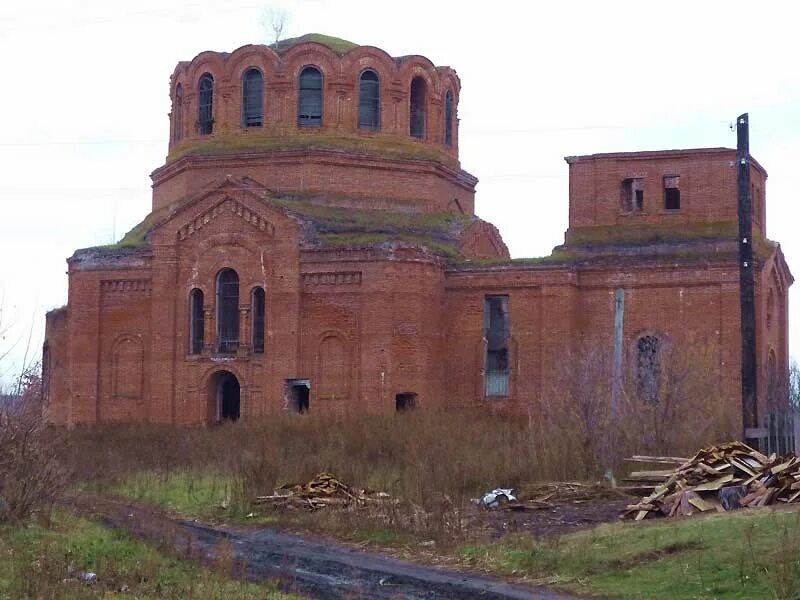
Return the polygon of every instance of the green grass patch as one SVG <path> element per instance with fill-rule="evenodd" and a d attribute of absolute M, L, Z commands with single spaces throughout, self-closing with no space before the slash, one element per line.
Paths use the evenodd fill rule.
<path fill-rule="evenodd" d="M 435 161 L 457 169 L 459 161 L 434 145 L 419 142 L 399 136 L 386 135 L 374 136 L 350 134 L 315 132 L 304 132 L 288 136 L 284 131 L 263 131 L 220 133 L 198 139 L 189 139 L 178 145 L 168 154 L 166 165 L 184 156 L 199 155 L 209 155 L 242 152 L 270 152 L 274 151 L 321 150 L 344 151 L 390 159 Z"/>
<path fill-rule="evenodd" d="M 147 471 L 135 473 L 109 490 L 114 494 L 153 504 L 172 513 L 188 517 L 223 519 L 231 521 L 264 524 L 274 522 L 274 518 L 261 514 L 253 509 L 240 481 L 233 477 L 206 471 L 179 471 L 158 473 Z"/>
<path fill-rule="evenodd" d="M 739 513 L 656 523 L 625 523 L 604 525 L 591 531 L 578 533 L 551 540 L 535 540 L 528 536 L 510 537 L 491 545 L 472 545 L 462 548 L 461 554 L 470 564 L 505 574 L 521 574 L 539 581 L 594 595 L 628 599 L 655 600 L 680 598 L 702 600 L 748 600 L 757 598 L 800 599 L 800 516 L 795 512 L 771 511 L 748 511 Z"/>
<path fill-rule="evenodd" d="M 270 44 L 270 47 L 281 54 L 298 44 L 311 42 L 320 44 L 327 47 L 342 56 L 352 49 L 358 47 L 358 44 L 339 38 L 323 34 L 315 33 L 310 33 L 301 36 L 284 40 L 279 40 L 278 44 Z"/>
<path fill-rule="evenodd" d="M 154 600 L 158 599 L 183 600 L 188 599 L 219 600 L 231 598 L 246 600 L 289 600 L 297 597 L 279 593 L 272 585 L 240 582 L 219 570 L 204 569 L 193 563 L 168 557 L 123 532 L 107 529 L 97 523 L 60 512 L 49 526 L 37 525 L 18 527 L 0 526 L 0 600 L 41 599 L 123 599 Z M 80 580 L 78 575 L 81 571 L 97 573 L 97 581 L 90 585 Z"/>

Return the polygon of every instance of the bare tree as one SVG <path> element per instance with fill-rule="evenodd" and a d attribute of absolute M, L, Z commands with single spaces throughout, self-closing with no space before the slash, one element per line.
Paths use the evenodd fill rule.
<path fill-rule="evenodd" d="M 279 49 L 279 44 L 283 33 L 288 24 L 289 16 L 286 10 L 279 6 L 272 6 L 264 9 L 262 15 L 262 25 L 271 40 L 277 52 Z"/>

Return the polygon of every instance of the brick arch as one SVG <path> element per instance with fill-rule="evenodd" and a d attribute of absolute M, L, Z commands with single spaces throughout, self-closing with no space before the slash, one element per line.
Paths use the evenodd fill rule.
<path fill-rule="evenodd" d="M 339 76 L 341 60 L 340 56 L 324 45 L 312 42 L 306 42 L 294 46 L 282 53 L 281 59 L 287 74 L 293 82 L 293 87 L 297 89 L 297 79 L 301 70 L 306 66 L 317 66 L 323 74 L 323 84 L 334 80 Z"/>
<path fill-rule="evenodd" d="M 218 53 L 211 51 L 204 51 L 198 55 L 191 61 L 186 70 L 186 80 L 190 85 L 190 91 L 197 94 L 199 79 L 206 72 L 211 73 L 215 80 L 215 84 L 221 83 L 226 79 L 227 71 L 224 61 Z"/>
<path fill-rule="evenodd" d="M 144 370 L 144 350 L 141 337 L 130 334 L 122 334 L 116 338 L 112 346 L 111 354 L 112 360 L 112 396 L 116 398 L 137 400 L 142 398 Z"/>
<path fill-rule="evenodd" d="M 211 424 L 218 422 L 219 415 L 216 395 L 219 378 L 230 372 L 237 379 L 239 386 L 239 410 L 242 417 L 248 414 L 250 408 L 248 402 L 248 385 L 240 366 L 231 361 L 223 364 L 213 365 L 207 368 L 200 377 L 200 384 L 198 388 L 200 392 L 200 400 L 205 407 L 206 423 Z"/>
<path fill-rule="evenodd" d="M 320 335 L 317 342 L 317 349 L 315 358 L 316 390 L 315 395 L 319 398 L 343 399 L 351 397 L 352 366 L 352 350 L 350 342 L 341 332 L 334 330 L 328 330 Z"/>
<path fill-rule="evenodd" d="M 265 45 L 251 45 L 243 46 L 235 50 L 226 60 L 226 72 L 231 82 L 239 81 L 244 71 L 251 67 L 258 67 L 262 72 L 266 82 L 268 78 L 273 79 L 275 72 L 279 70 L 280 58 L 272 49 Z"/>
<path fill-rule="evenodd" d="M 387 84 L 392 80 L 397 78 L 399 73 L 396 62 L 384 50 L 371 46 L 359 46 L 351 50 L 341 58 L 340 65 L 341 73 L 344 78 L 358 77 L 363 70 L 371 68 L 380 74 L 382 81 L 385 76 Z"/>

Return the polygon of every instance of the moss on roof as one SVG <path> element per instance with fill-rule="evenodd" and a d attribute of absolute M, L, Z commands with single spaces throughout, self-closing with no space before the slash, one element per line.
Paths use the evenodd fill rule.
<path fill-rule="evenodd" d="M 270 201 L 310 224 L 309 242 L 325 246 L 341 247 L 348 246 L 356 247 L 377 246 L 393 242 L 422 246 L 434 253 L 447 258 L 460 257 L 460 241 L 462 233 L 472 221 L 474 217 L 453 213 L 418 213 L 363 209 L 352 209 L 318 204 L 301 197 L 284 197 Z"/>
<path fill-rule="evenodd" d="M 309 33 L 298 37 L 281 40 L 277 44 L 271 44 L 270 47 L 278 53 L 282 53 L 299 44 L 312 42 L 323 45 L 340 55 L 344 55 L 350 50 L 358 46 L 358 44 L 339 38 L 317 33 Z"/>
<path fill-rule="evenodd" d="M 391 159 L 422 160 L 432 160 L 457 168 L 458 161 L 436 147 L 401 137 L 384 135 L 380 136 L 369 136 L 317 133 L 303 133 L 291 136 L 247 132 L 246 136 L 241 133 L 217 134 L 209 138 L 187 140 L 172 150 L 167 158 L 167 164 L 183 156 L 198 156 L 252 151 L 258 152 L 302 150 L 327 150 L 356 152 Z"/>
<path fill-rule="evenodd" d="M 567 233 L 567 246 L 643 246 L 658 243 L 678 243 L 690 241 L 735 239 L 738 231 L 738 224 L 734 221 L 721 221 L 715 222 L 690 224 L 686 223 L 636 225 L 625 224 L 602 226 L 595 226 L 571 228 Z"/>

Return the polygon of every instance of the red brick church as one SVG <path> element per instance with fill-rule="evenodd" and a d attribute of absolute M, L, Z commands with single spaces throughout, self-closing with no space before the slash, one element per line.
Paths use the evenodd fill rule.
<path fill-rule="evenodd" d="M 170 145 L 165 164 L 154 171 L 152 212 L 115 245 L 77 250 L 68 261 L 68 305 L 48 313 L 42 372 L 51 419 L 66 424 L 130 421 L 193 424 L 255 418 L 276 411 L 402 410 L 442 404 L 528 411 L 547 400 L 569 351 L 581 340 L 592 339 L 614 352 L 614 338 L 622 331 L 622 360 L 636 371 L 644 394 L 656 393 L 663 348 L 702 341 L 712 350 L 721 393 L 730 395 L 733 411 L 739 406 L 740 352 L 736 150 L 721 148 L 569 156 L 569 224 L 564 243 L 543 259 L 511 259 L 497 228 L 474 215 L 476 178 L 460 167 L 458 105 L 461 88 L 457 72 L 418 55 L 391 57 L 380 49 L 313 34 L 281 42 L 278 48 L 250 44 L 231 53 L 205 52 L 177 66 L 171 78 Z M 788 364 L 787 293 L 793 280 L 778 244 L 766 240 L 766 171 L 753 160 L 751 170 L 756 267 L 758 372 L 786 370 Z"/>

